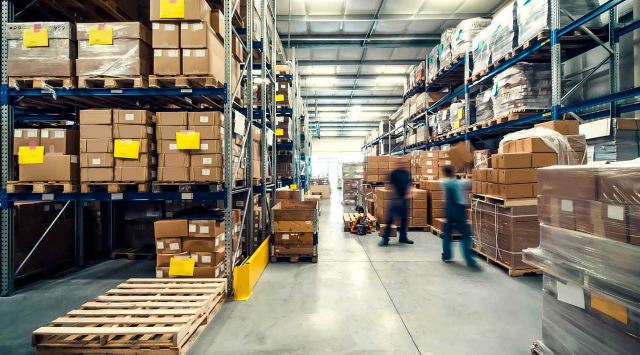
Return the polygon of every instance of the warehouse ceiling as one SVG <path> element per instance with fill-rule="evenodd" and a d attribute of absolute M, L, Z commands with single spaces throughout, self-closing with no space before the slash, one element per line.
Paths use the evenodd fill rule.
<path fill-rule="evenodd" d="M 294 49 L 301 79 L 301 93 L 307 106 L 311 122 L 317 122 L 315 133 L 321 136 L 364 136 L 392 113 L 402 104 L 403 86 L 411 66 L 424 60 L 429 50 L 438 42 L 443 29 L 456 26 L 461 19 L 491 15 L 505 0 L 279 0 L 277 4 L 278 31 L 285 47 L 290 48 L 289 59 Z"/>

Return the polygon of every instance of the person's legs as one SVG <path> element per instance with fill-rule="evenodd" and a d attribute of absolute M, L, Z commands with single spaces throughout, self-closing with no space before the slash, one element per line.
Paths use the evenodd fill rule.
<path fill-rule="evenodd" d="M 399 242 L 407 244 L 413 244 L 414 242 L 408 239 L 408 199 L 404 199 L 400 200 L 399 199 L 397 208 L 399 208 L 397 212 L 399 216 L 400 221 L 399 230 Z"/>
<path fill-rule="evenodd" d="M 458 229 L 461 234 L 461 251 L 468 266 L 473 267 L 477 267 L 477 262 L 475 261 L 475 257 L 472 249 L 472 245 L 471 232 L 470 227 L 466 219 L 462 219 L 458 224 Z"/>
<path fill-rule="evenodd" d="M 387 216 L 385 220 L 386 227 L 379 243 L 379 246 L 388 246 L 391 230 L 391 226 L 393 223 L 395 211 L 393 204 L 392 202 L 387 211 Z"/>
<path fill-rule="evenodd" d="M 446 262 L 452 259 L 451 244 L 452 223 L 454 222 L 449 213 L 447 213 L 446 217 L 446 221 L 443 227 L 442 236 L 442 260 Z"/>

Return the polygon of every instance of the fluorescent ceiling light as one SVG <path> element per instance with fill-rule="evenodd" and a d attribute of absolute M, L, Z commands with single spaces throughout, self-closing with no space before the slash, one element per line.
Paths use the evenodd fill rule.
<path fill-rule="evenodd" d="M 332 86 L 334 85 L 336 80 L 338 80 L 334 77 L 310 77 L 306 79 L 305 79 L 307 84 L 311 85 L 312 86 Z"/>
<path fill-rule="evenodd" d="M 406 78 L 402 76 L 396 76 L 398 77 L 393 76 L 395 77 L 376 77 L 375 81 L 377 85 L 384 84 L 395 84 L 404 83 L 406 79 Z"/>

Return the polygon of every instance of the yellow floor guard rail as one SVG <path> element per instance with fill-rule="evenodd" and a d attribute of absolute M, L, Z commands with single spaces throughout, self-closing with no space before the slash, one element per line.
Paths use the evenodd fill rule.
<path fill-rule="evenodd" d="M 269 262 L 270 243 L 269 245 L 270 238 L 266 238 L 263 242 L 250 258 L 246 260 L 243 264 L 234 268 L 234 290 L 235 300 L 247 300 L 252 296 L 253 288 Z"/>

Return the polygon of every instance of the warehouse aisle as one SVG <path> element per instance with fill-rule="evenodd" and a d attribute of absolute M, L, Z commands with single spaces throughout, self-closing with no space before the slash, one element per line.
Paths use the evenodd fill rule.
<path fill-rule="evenodd" d="M 378 238 L 373 235 L 359 237 L 342 231 L 342 208 L 339 191 L 334 191 L 331 201 L 323 201 L 320 229 L 319 264 L 270 264 L 258 283 L 253 296 L 248 302 L 229 302 L 195 344 L 189 354 L 228 353 L 292 353 L 297 354 L 360 353 L 435 354 L 530 354 L 529 345 L 541 336 L 541 277 L 510 278 L 504 272 L 484 263 L 482 272 L 471 272 L 464 266 L 456 249 L 456 264 L 443 264 L 440 260 L 440 240 L 431 234 L 414 232 L 409 236 L 417 242 L 412 246 L 393 244 L 387 248 L 377 247 Z"/>

